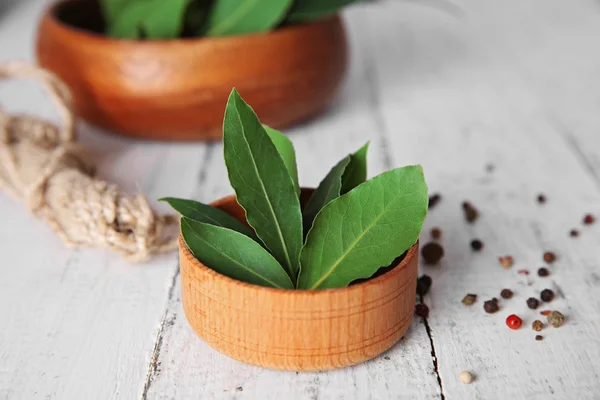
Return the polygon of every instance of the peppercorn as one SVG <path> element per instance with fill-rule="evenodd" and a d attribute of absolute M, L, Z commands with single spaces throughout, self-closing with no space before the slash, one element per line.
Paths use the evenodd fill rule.
<path fill-rule="evenodd" d="M 391 357 L 387 356 L 382 357 L 385 359 L 383 360 L 390 360 L 390 358 Z"/>
<path fill-rule="evenodd" d="M 520 328 L 522 324 L 522 319 L 518 316 L 514 314 L 507 316 L 506 322 L 507 326 L 512 329 L 516 330 Z"/>
<path fill-rule="evenodd" d="M 513 297 L 513 291 L 509 289 L 503 289 L 500 294 L 503 299 L 509 299 Z"/>
<path fill-rule="evenodd" d="M 520 269 L 522 270 L 518 270 L 517 273 L 521 275 L 529 275 L 529 271 L 525 269 Z"/>
<path fill-rule="evenodd" d="M 541 292 L 540 296 L 541 300 L 545 302 L 551 302 L 554 298 L 555 294 L 554 293 L 551 289 L 545 289 Z"/>
<path fill-rule="evenodd" d="M 421 252 L 423 259 L 426 264 L 434 265 L 438 263 L 444 254 L 444 250 L 442 246 L 435 242 L 431 242 L 424 245 Z"/>
<path fill-rule="evenodd" d="M 426 318 L 429 316 L 429 309 L 427 305 L 425 304 L 417 304 L 415 307 L 415 311 L 416 315 L 421 317 Z"/>
<path fill-rule="evenodd" d="M 527 299 L 527 305 L 529 308 L 534 310 L 538 308 L 539 304 L 539 302 L 536 298 L 530 297 L 532 298 Z"/>
<path fill-rule="evenodd" d="M 587 214 L 584 216 L 583 223 L 583 224 L 588 225 L 590 225 L 594 223 L 595 221 L 595 217 L 591 214 Z"/>
<path fill-rule="evenodd" d="M 532 328 L 533 330 L 538 332 L 542 330 L 544 327 L 544 323 L 539 320 L 535 320 L 532 324 Z"/>
<path fill-rule="evenodd" d="M 538 269 L 538 276 L 542 277 L 546 277 L 550 275 L 550 271 L 546 268 L 544 267 L 542 267 Z"/>
<path fill-rule="evenodd" d="M 470 203 L 466 201 L 462 203 L 465 218 L 468 223 L 473 223 L 479 217 L 479 213 L 477 209 Z"/>
<path fill-rule="evenodd" d="M 541 335 L 536 335 L 535 338 L 536 341 L 541 341 L 545 338 Z"/>
<path fill-rule="evenodd" d="M 429 209 L 433 209 L 441 200 L 441 195 L 436 193 L 429 197 L 429 202 L 428 207 Z"/>
<path fill-rule="evenodd" d="M 418 295 L 423 296 L 425 296 L 429 291 L 432 284 L 432 278 L 427 275 L 422 275 L 424 276 L 419 277 L 417 281 L 417 287 L 416 291 Z"/>
<path fill-rule="evenodd" d="M 545 252 L 543 256 L 543 260 L 547 263 L 551 264 L 552 263 L 556 260 L 556 256 L 555 253 L 551 252 L 547 251 L 549 252 Z"/>
<path fill-rule="evenodd" d="M 578 237 L 579 235 L 579 231 L 575 229 L 572 229 L 570 232 L 570 236 L 573 237 Z"/>
<path fill-rule="evenodd" d="M 537 200 L 539 204 L 544 204 L 546 201 L 547 200 L 545 195 L 544 194 L 540 194 L 537 196 Z"/>
<path fill-rule="evenodd" d="M 476 294 L 468 294 L 463 298 L 462 303 L 465 305 L 469 306 L 476 302 L 477 296 Z"/>
<path fill-rule="evenodd" d="M 243 391 L 243 387 L 241 386 L 239 386 L 235 389 L 239 392 Z"/>
<path fill-rule="evenodd" d="M 474 378 L 472 374 L 470 372 L 466 371 L 462 371 L 459 375 L 459 380 L 464 384 L 469 384 L 473 382 Z"/>
<path fill-rule="evenodd" d="M 505 268 L 509 268 L 513 266 L 514 262 L 513 257 L 511 256 L 500 256 L 502 257 L 498 257 L 498 260 L 501 265 Z"/>
<path fill-rule="evenodd" d="M 473 251 L 480 251 L 483 247 L 484 246 L 482 241 L 478 239 L 473 239 L 470 244 Z"/>
<path fill-rule="evenodd" d="M 540 312 L 541 315 L 546 316 L 550 315 L 551 314 L 551 310 L 544 310 Z"/>
<path fill-rule="evenodd" d="M 499 309 L 498 303 L 497 301 L 489 300 L 484 302 L 484 310 L 488 313 L 493 314 L 491 313 L 495 313 L 500 310 Z"/>
<path fill-rule="evenodd" d="M 431 233 L 432 238 L 436 240 L 440 238 L 442 234 L 441 229 L 437 227 L 433 227 L 435 228 L 432 228 Z"/>
<path fill-rule="evenodd" d="M 561 313 L 557 311 L 552 311 L 547 317 L 549 324 L 556 328 L 560 327 L 564 322 L 564 315 Z"/>

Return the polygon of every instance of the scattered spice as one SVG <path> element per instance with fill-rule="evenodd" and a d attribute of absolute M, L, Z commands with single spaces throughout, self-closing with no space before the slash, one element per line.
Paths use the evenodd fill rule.
<path fill-rule="evenodd" d="M 595 217 L 591 214 L 587 214 L 584 216 L 583 223 L 585 225 L 590 225 L 594 223 L 595 221 Z"/>
<path fill-rule="evenodd" d="M 538 194 L 537 199 L 537 200 L 539 204 L 543 204 L 546 203 L 547 200 L 545 195 L 543 194 Z"/>
<path fill-rule="evenodd" d="M 551 310 L 543 310 L 545 311 L 541 311 L 540 314 L 544 316 L 547 316 L 551 314 Z"/>
<path fill-rule="evenodd" d="M 513 257 L 511 256 L 500 256 L 502 257 L 498 257 L 498 260 L 501 265 L 505 268 L 509 268 L 513 266 L 514 262 Z"/>
<path fill-rule="evenodd" d="M 243 391 L 243 387 L 241 386 L 239 386 L 235 389 L 239 392 L 242 392 Z"/>
<path fill-rule="evenodd" d="M 472 250 L 476 251 L 480 251 L 483 247 L 484 246 L 482 241 L 478 239 L 473 239 L 475 240 L 472 240 L 470 245 L 471 245 Z"/>
<path fill-rule="evenodd" d="M 469 306 L 475 303 L 477 298 L 477 295 L 475 294 L 468 294 L 463 298 L 462 303 L 465 305 Z"/>
<path fill-rule="evenodd" d="M 550 302 L 554 299 L 555 295 L 553 291 L 550 289 L 545 289 L 541 292 L 540 296 L 541 300 L 545 302 Z"/>
<path fill-rule="evenodd" d="M 464 384 L 470 384 L 474 381 L 474 377 L 473 376 L 470 372 L 466 371 L 462 371 L 459 375 L 459 380 Z"/>
<path fill-rule="evenodd" d="M 503 289 L 500 294 L 503 299 L 510 299 L 512 298 L 514 294 L 512 290 L 508 289 Z"/>
<path fill-rule="evenodd" d="M 437 193 L 429 197 L 429 202 L 428 207 L 429 209 L 433 209 L 441 200 L 441 195 Z"/>
<path fill-rule="evenodd" d="M 535 338 L 536 341 L 541 341 L 545 338 L 541 335 L 536 335 Z"/>
<path fill-rule="evenodd" d="M 495 313 L 500 310 L 499 309 L 498 302 L 493 300 L 489 300 L 484 302 L 484 309 L 486 312 L 491 314 Z"/>
<path fill-rule="evenodd" d="M 555 253 L 549 251 L 544 253 L 543 258 L 544 261 L 549 264 L 553 263 L 556 259 L 556 257 Z"/>
<path fill-rule="evenodd" d="M 477 209 L 470 203 L 466 201 L 462 203 L 462 205 L 466 221 L 469 223 L 473 223 L 479 217 L 479 213 Z"/>
<path fill-rule="evenodd" d="M 535 320 L 532 324 L 532 328 L 533 330 L 538 332 L 542 330 L 544 327 L 544 323 L 539 320 Z"/>
<path fill-rule="evenodd" d="M 522 324 L 522 319 L 518 316 L 514 314 L 512 314 L 507 317 L 506 322 L 507 326 L 511 329 L 516 330 L 520 328 Z"/>
<path fill-rule="evenodd" d="M 429 242 L 422 247 L 421 253 L 424 260 L 426 264 L 434 265 L 438 263 L 443 256 L 444 255 L 444 251 L 443 247 L 439 244 L 434 242 Z"/>
<path fill-rule="evenodd" d="M 563 325 L 564 321 L 564 315 L 561 313 L 557 311 L 552 311 L 547 317 L 548 321 L 553 327 L 557 328 Z"/>
<path fill-rule="evenodd" d="M 546 268 L 544 267 L 542 267 L 538 269 L 538 276 L 542 277 L 546 277 L 550 275 L 550 271 Z"/>
<path fill-rule="evenodd" d="M 416 315 L 421 317 L 426 318 L 429 316 L 429 310 L 428 305 L 420 303 L 422 304 L 417 304 L 415 307 L 415 311 Z"/>
<path fill-rule="evenodd" d="M 530 273 L 529 271 L 525 269 L 520 269 L 522 270 L 518 270 L 517 273 L 521 275 L 529 275 Z"/>
<path fill-rule="evenodd" d="M 387 356 L 382 357 L 385 359 L 383 360 L 390 360 L 390 358 L 391 357 Z"/>
<path fill-rule="evenodd" d="M 423 275 L 417 279 L 417 287 L 416 291 L 418 295 L 423 296 L 425 296 L 429 291 L 432 284 L 432 278 L 427 275 Z"/>
<path fill-rule="evenodd" d="M 572 229 L 570 232 L 570 236 L 573 237 L 578 237 L 579 235 L 579 231 L 575 229 Z"/>
<path fill-rule="evenodd" d="M 527 305 L 529 308 L 534 310 L 538 308 L 539 304 L 539 302 L 536 298 L 530 297 L 532 298 L 527 299 Z"/>
<path fill-rule="evenodd" d="M 437 240 L 438 239 L 441 237 L 442 233 L 441 229 L 437 227 L 433 227 L 435 228 L 432 228 L 431 233 L 432 238 Z"/>

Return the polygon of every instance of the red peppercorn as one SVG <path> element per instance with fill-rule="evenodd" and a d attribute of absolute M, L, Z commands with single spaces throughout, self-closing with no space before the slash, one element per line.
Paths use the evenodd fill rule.
<path fill-rule="evenodd" d="M 425 304 L 417 304 L 415 307 L 415 313 L 416 315 L 424 318 L 428 318 L 429 314 L 429 309 L 427 305 Z"/>
<path fill-rule="evenodd" d="M 591 214 L 586 214 L 584 217 L 583 222 L 585 225 L 589 225 L 594 223 L 595 221 L 595 217 Z"/>
<path fill-rule="evenodd" d="M 520 328 L 522 324 L 522 319 L 513 313 L 512 315 L 508 316 L 506 320 L 506 323 L 508 327 L 514 330 L 516 330 Z"/>

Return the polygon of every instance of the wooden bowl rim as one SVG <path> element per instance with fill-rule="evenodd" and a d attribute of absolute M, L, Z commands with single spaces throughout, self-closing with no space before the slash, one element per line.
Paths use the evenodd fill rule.
<path fill-rule="evenodd" d="M 316 26 L 335 23 L 341 20 L 340 15 L 336 14 L 329 17 L 306 23 L 295 24 L 275 29 L 271 31 L 237 35 L 206 37 L 183 37 L 171 39 L 154 39 L 150 40 L 128 39 L 113 38 L 103 34 L 80 28 L 64 22 L 56 17 L 56 10 L 60 7 L 68 4 L 81 2 L 81 0 L 56 0 L 48 5 L 42 16 L 42 22 L 48 22 L 52 24 L 55 29 L 61 30 L 64 34 L 81 36 L 91 40 L 117 45 L 130 44 L 134 44 L 138 46 L 154 46 L 158 44 L 170 44 L 177 43 L 194 44 L 207 42 L 214 43 L 221 43 L 245 41 L 249 42 L 255 39 L 271 36 L 275 41 L 278 36 L 291 33 L 299 34 L 303 31 L 311 30 Z"/>
<path fill-rule="evenodd" d="M 249 290 L 257 292 L 261 292 L 270 293 L 274 295 L 301 296 L 329 296 L 348 291 L 360 291 L 369 286 L 378 286 L 385 281 L 390 280 L 397 276 L 404 269 L 405 269 L 417 254 L 418 250 L 419 240 L 407 251 L 405 257 L 394 267 L 380 276 L 357 284 L 341 288 L 315 289 L 311 290 L 303 289 L 283 289 L 267 287 L 253 284 L 237 280 L 224 275 L 208 267 L 198 260 L 190 251 L 181 234 L 179 236 L 179 245 L 185 256 L 200 273 L 209 275 L 216 280 L 219 280 L 226 284 L 234 286 L 239 290 Z M 220 205 L 237 201 L 235 195 L 229 195 L 211 203 L 211 205 L 217 207 Z"/>

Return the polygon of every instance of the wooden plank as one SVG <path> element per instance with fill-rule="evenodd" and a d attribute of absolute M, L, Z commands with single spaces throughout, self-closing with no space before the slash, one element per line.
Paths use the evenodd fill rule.
<path fill-rule="evenodd" d="M 440 226 L 444 232 L 443 244 L 447 254 L 439 267 L 423 267 L 434 279 L 433 291 L 425 299 L 431 308 L 430 325 L 445 398 L 565 398 L 595 398 L 600 391 L 599 368 L 600 347 L 598 341 L 600 242 L 598 227 L 581 228 L 581 216 L 587 212 L 600 213 L 596 162 L 600 140 L 578 125 L 597 126 L 600 120 L 597 112 L 580 114 L 581 99 L 596 99 L 598 82 L 591 72 L 600 66 L 600 58 L 586 46 L 596 37 L 600 20 L 597 4 L 586 2 L 567 4 L 559 1 L 503 2 L 462 1 L 459 19 L 411 4 L 388 2 L 370 11 L 368 20 L 377 34 L 373 48 L 381 114 L 393 150 L 394 164 L 423 163 L 431 190 L 443 194 L 443 202 L 429 214 L 424 238 L 432 226 Z M 545 328 L 543 342 L 534 341 L 533 320 L 542 316 L 526 307 L 525 300 L 547 287 L 557 292 L 557 299 L 539 309 L 560 309 L 567 316 L 567 324 L 559 329 Z M 500 301 L 501 311 L 495 315 L 484 314 L 482 301 L 496 297 L 505 286 L 515 291 L 514 299 Z M 548 279 L 534 275 L 546 250 L 555 251 L 560 257 Z M 481 219 L 471 226 L 464 221 L 460 204 L 467 199 L 481 209 Z M 524 328 L 510 332 L 503 320 L 513 312 L 524 318 Z M 472 386 L 461 385 L 457 377 L 461 370 L 471 370 L 478 379 Z M 517 264 L 509 271 L 500 267 L 495 257 L 507 254 L 514 256 Z M 473 238 L 482 238 L 486 248 L 479 254 L 473 253 L 468 245 Z M 479 294 L 478 302 L 470 308 L 460 304 L 465 293 Z M 540 207 L 535 200 L 538 192 L 547 193 L 548 203 Z M 581 238 L 573 239 L 567 235 L 572 226 L 582 230 Z M 518 269 L 529 269 L 533 275 L 518 275 Z M 486 170 L 488 163 L 494 166 L 493 173 Z M 575 142 L 582 151 L 572 151 Z M 572 71 L 569 66 L 586 65 Z"/>
<path fill-rule="evenodd" d="M 31 216 L 23 206 L 0 192 L 0 240 L 2 251 L 0 280 L 0 398 L 7 399 L 106 399 L 139 398 L 145 381 L 159 325 L 177 264 L 176 255 L 164 256 L 144 265 L 132 265 L 105 251 L 67 249 L 43 222 Z M 99 175 L 119 183 L 131 192 L 142 191 L 152 199 L 166 194 L 188 196 L 197 184 L 197 174 L 205 154 L 205 145 L 164 144 L 132 141 L 104 134 L 82 125 L 82 141 L 98 154 Z M 31 59 L 31 46 L 37 17 L 44 2 L 27 1 L 16 4 L 4 14 L 0 29 L 1 60 Z M 56 116 L 51 105 L 35 83 L 19 81 L 0 84 L 0 104 L 11 112 L 23 111 L 51 118 Z"/>
<path fill-rule="evenodd" d="M 164 333 L 158 342 L 156 370 L 151 374 L 146 394 L 147 399 L 203 398 L 302 399 L 333 398 L 340 399 L 393 398 L 427 399 L 439 398 L 439 387 L 433 369 L 430 342 L 422 323 L 416 322 L 399 344 L 382 356 L 356 367 L 327 372 L 309 373 L 277 372 L 247 365 L 228 358 L 209 348 L 189 327 L 182 310 L 179 286 L 176 287 L 164 319 Z M 333 107 L 319 119 L 288 131 L 296 147 L 301 185 L 314 187 L 338 160 L 357 149 L 367 140 L 371 140 L 369 166 L 372 176 L 387 168 L 386 163 L 389 157 L 373 112 L 370 72 L 363 56 L 369 43 L 362 35 L 361 15 L 357 10 L 349 14 L 349 31 L 353 57 L 348 80 L 343 92 Z M 213 144 L 205 183 L 195 197 L 202 201 L 210 201 L 233 191 L 229 187 L 220 144 Z"/>

